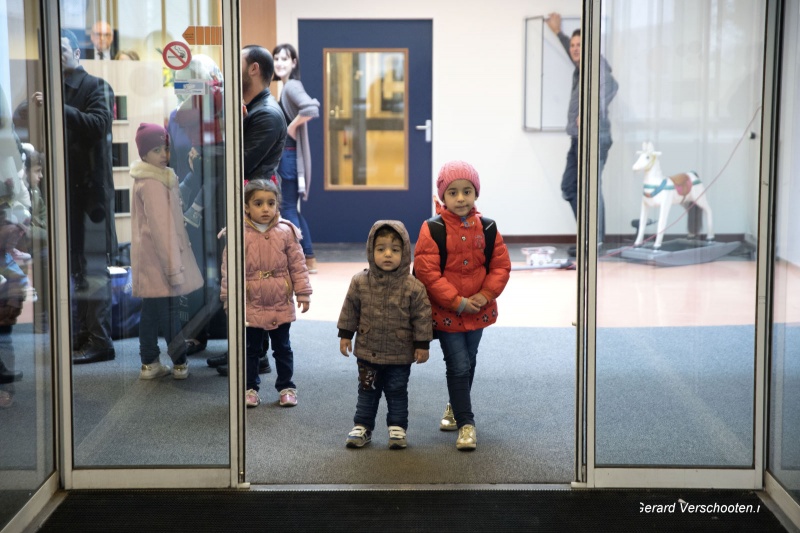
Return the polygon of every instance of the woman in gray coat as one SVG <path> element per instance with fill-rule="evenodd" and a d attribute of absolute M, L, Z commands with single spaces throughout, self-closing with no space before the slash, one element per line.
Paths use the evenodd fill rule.
<path fill-rule="evenodd" d="M 273 49 L 274 67 L 274 81 L 281 80 L 283 85 L 280 95 L 280 104 L 284 112 L 287 124 L 287 136 L 278 170 L 281 180 L 281 192 L 283 200 L 280 207 L 281 215 L 299 228 L 302 234 L 301 243 L 309 272 L 313 274 L 317 271 L 310 231 L 306 222 L 299 209 L 299 202 L 301 194 L 303 200 L 307 200 L 310 187 L 311 169 L 310 152 L 306 122 L 319 116 L 319 102 L 307 94 L 300 80 L 300 71 L 297 52 L 291 44 L 280 44 Z"/>

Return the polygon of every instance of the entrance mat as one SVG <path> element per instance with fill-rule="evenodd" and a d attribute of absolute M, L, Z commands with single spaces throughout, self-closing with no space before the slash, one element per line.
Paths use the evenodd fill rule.
<path fill-rule="evenodd" d="M 71 491 L 42 526 L 41 532 L 131 532 L 290 531 L 295 532 L 376 531 L 416 531 L 567 532 L 630 531 L 680 532 L 687 531 L 720 532 L 781 532 L 786 531 L 754 491 L 736 490 L 448 490 L 300 490 L 294 491 L 215 491 L 181 490 Z"/>

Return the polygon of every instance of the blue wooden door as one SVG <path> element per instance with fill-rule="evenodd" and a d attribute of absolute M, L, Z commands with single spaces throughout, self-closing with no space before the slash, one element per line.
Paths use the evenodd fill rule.
<path fill-rule="evenodd" d="M 421 223 L 430 216 L 432 207 L 431 144 L 426 138 L 426 132 L 416 128 L 432 118 L 432 20 L 299 20 L 299 48 L 303 83 L 309 95 L 318 98 L 323 105 L 320 110 L 321 118 L 308 123 L 312 163 L 312 178 L 308 202 L 303 202 L 302 211 L 309 225 L 314 242 L 365 242 L 372 224 L 378 219 L 399 219 L 407 226 L 412 242 L 416 240 Z M 333 110 L 325 109 L 323 89 L 325 61 L 323 50 L 332 48 L 353 49 L 396 49 L 407 50 L 407 173 L 407 187 L 402 190 L 325 189 L 325 120 L 321 117 L 327 113 L 331 118 Z"/>

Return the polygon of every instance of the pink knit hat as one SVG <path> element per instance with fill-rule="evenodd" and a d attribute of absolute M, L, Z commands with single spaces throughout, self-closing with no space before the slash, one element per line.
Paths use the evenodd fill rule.
<path fill-rule="evenodd" d="M 480 180 L 477 170 L 467 162 L 458 160 L 445 163 L 440 170 L 436 184 L 438 192 L 439 198 L 443 200 L 445 192 L 450 184 L 456 180 L 463 179 L 470 181 L 473 185 L 475 189 L 476 197 L 480 195 Z"/>
<path fill-rule="evenodd" d="M 169 136 L 165 128 L 156 124 L 148 123 L 141 123 L 137 131 L 135 138 L 139 155 L 144 158 L 150 150 L 162 145 L 169 145 Z"/>

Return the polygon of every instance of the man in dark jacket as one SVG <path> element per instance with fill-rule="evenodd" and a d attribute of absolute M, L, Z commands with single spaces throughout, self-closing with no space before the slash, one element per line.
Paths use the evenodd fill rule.
<path fill-rule="evenodd" d="M 249 45 L 242 48 L 241 59 L 242 93 L 246 114 L 243 120 L 244 180 L 264 179 L 272 180 L 279 184 L 277 176 L 277 168 L 282 154 L 287 132 L 287 127 L 282 109 L 270 92 L 269 84 L 273 77 L 274 65 L 271 53 L 266 49 L 257 45 Z M 227 352 L 207 359 L 208 366 L 217 367 L 219 374 L 227 375 Z M 260 358 L 259 373 L 271 372 L 265 349 L 264 355 Z"/>
<path fill-rule="evenodd" d="M 286 137 L 287 128 L 283 112 L 275 99 L 270 93 L 269 84 L 273 77 L 274 65 L 272 55 L 263 46 L 249 45 L 242 49 L 241 59 L 243 100 L 246 106 L 247 114 L 243 120 L 244 177 L 248 180 L 261 178 L 272 179 L 275 175 L 282 153 Z"/>
<path fill-rule="evenodd" d="M 64 116 L 67 152 L 67 181 L 69 216 L 69 248 L 73 286 L 72 297 L 77 303 L 77 322 L 81 328 L 73 340 L 73 364 L 90 363 L 114 359 L 115 353 L 111 337 L 111 291 L 108 267 L 118 248 L 114 220 L 114 190 L 111 151 L 114 96 L 112 88 L 102 79 L 89 75 L 80 65 L 80 49 L 75 35 L 68 30 L 61 30 L 61 56 L 64 85 Z"/>

